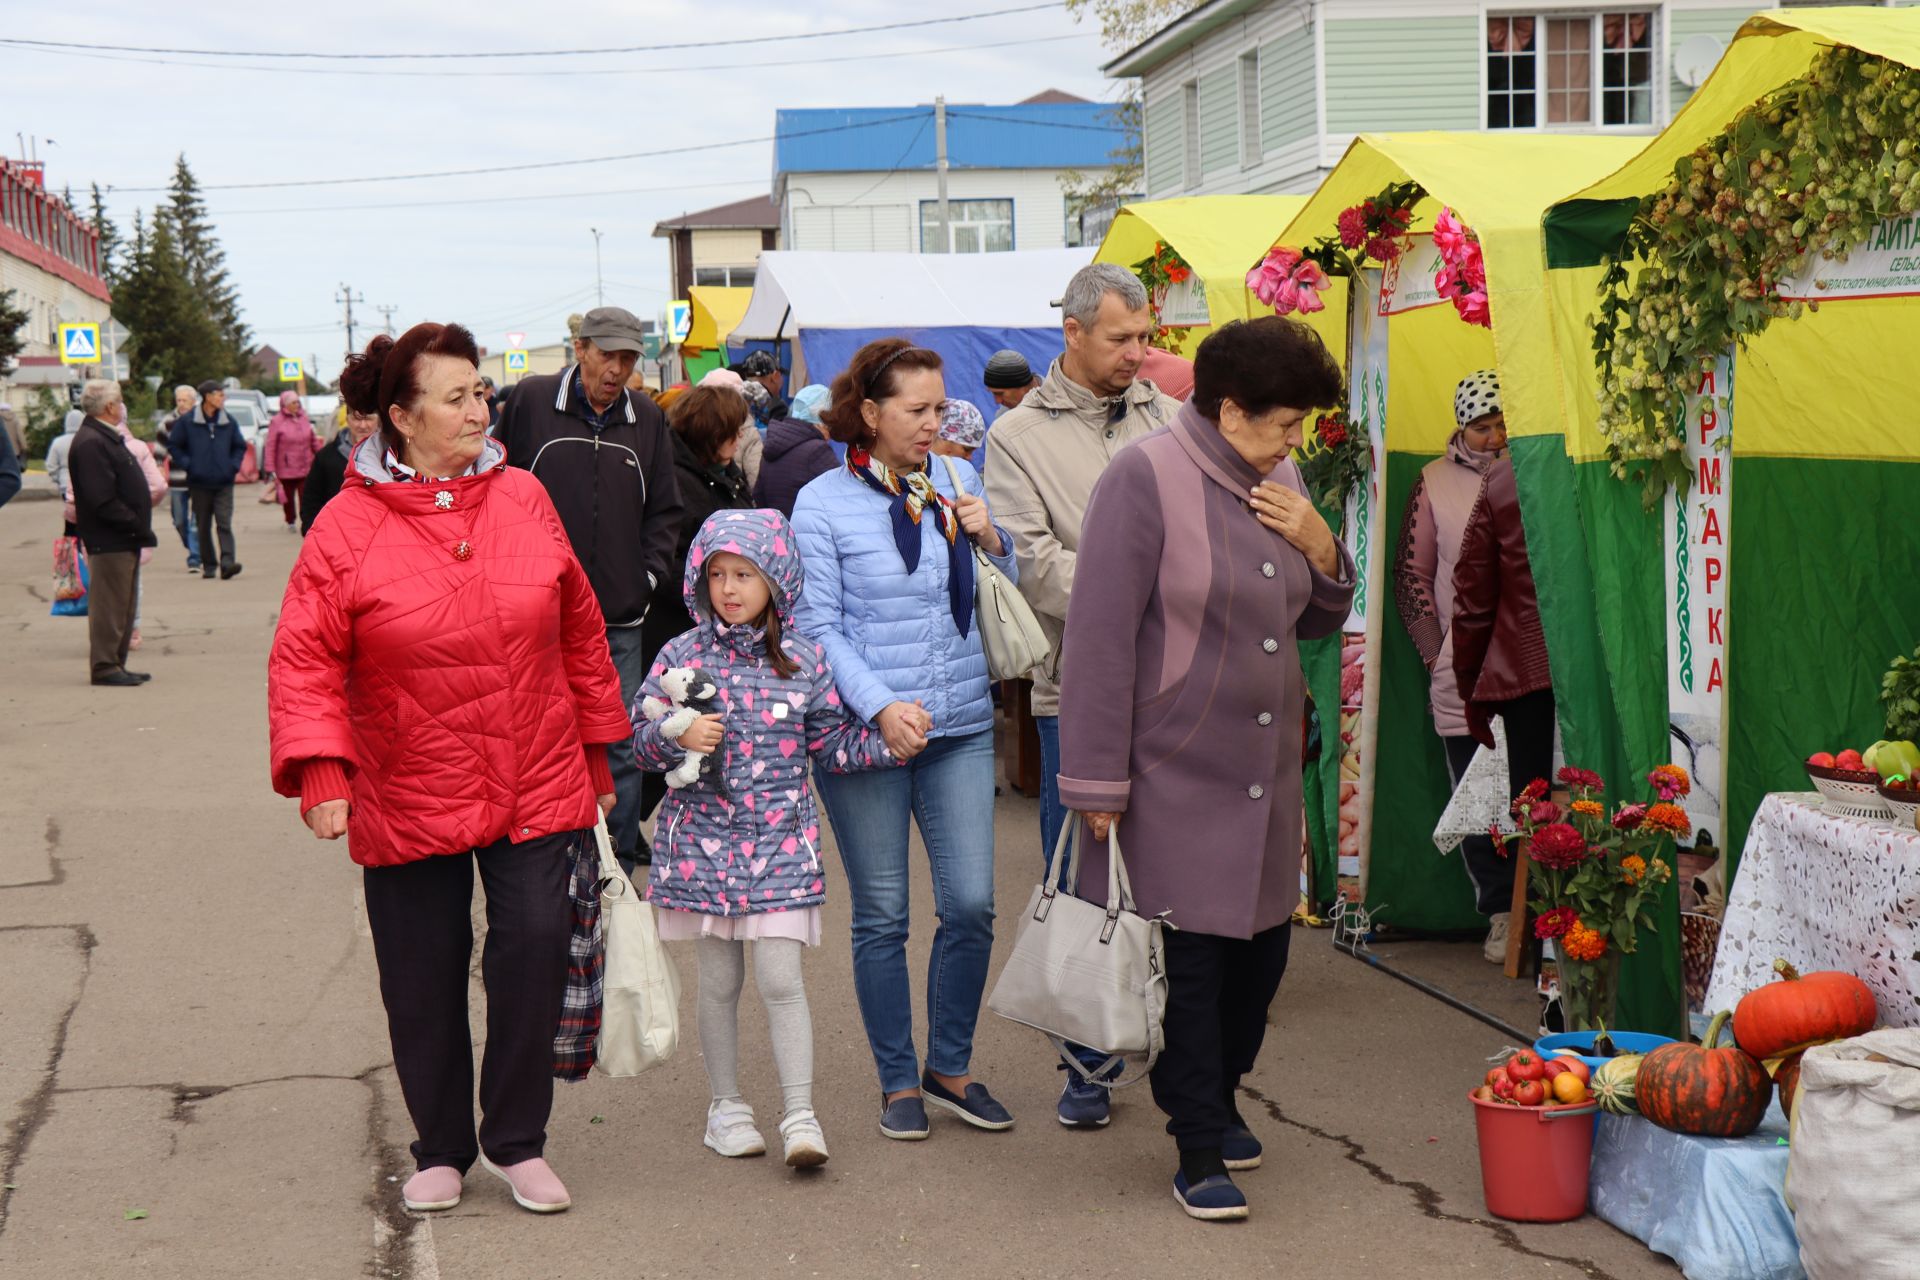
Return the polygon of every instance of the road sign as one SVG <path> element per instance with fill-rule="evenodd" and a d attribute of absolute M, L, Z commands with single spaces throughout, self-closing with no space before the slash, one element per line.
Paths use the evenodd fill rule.
<path fill-rule="evenodd" d="M 668 305 L 668 326 L 670 340 L 676 344 L 684 343 L 689 335 L 691 326 L 691 309 L 690 302 L 685 300 L 673 300 Z"/>
<path fill-rule="evenodd" d="M 642 334 L 642 355 L 649 360 L 657 360 L 661 354 L 663 347 L 663 335 L 653 330 Z"/>
<path fill-rule="evenodd" d="M 283 382 L 297 382 L 303 379 L 302 363 L 299 359 L 282 357 L 279 361 L 279 380 Z"/>
<path fill-rule="evenodd" d="M 526 374 L 528 367 L 528 352 L 524 350 L 508 350 L 505 354 L 505 371 L 512 374 Z"/>
<path fill-rule="evenodd" d="M 118 321 L 110 318 L 104 326 L 104 337 L 106 346 L 110 350 L 117 350 L 125 345 L 131 337 L 130 331 Z"/>
<path fill-rule="evenodd" d="M 100 358 L 100 325 L 93 323 L 62 323 L 58 331 L 61 359 L 62 364 L 97 364 Z"/>
<path fill-rule="evenodd" d="M 506 334 L 507 344 L 509 348 L 523 348 L 526 336 L 524 332 L 510 332 Z"/>

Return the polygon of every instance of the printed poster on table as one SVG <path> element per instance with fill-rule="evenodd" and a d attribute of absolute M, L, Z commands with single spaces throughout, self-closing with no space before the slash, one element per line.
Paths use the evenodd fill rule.
<path fill-rule="evenodd" d="M 1685 804 L 1697 831 L 1706 831 L 1717 848 L 1722 831 L 1726 687 L 1727 610 L 1732 462 L 1733 362 L 1730 353 L 1715 359 L 1685 404 L 1686 452 L 1694 480 L 1684 496 L 1671 487 L 1664 502 L 1669 710 L 1672 759 L 1688 770 L 1696 785 Z"/>
<path fill-rule="evenodd" d="M 1864 242 L 1841 261 L 1825 255 L 1809 258 L 1802 268 L 1778 287 L 1781 298 L 1814 301 L 1920 295 L 1920 214 L 1898 216 L 1881 222 Z"/>
<path fill-rule="evenodd" d="M 1395 315 L 1435 305 L 1445 301 L 1436 284 L 1436 277 L 1442 265 L 1438 249 L 1431 235 L 1415 235 L 1405 253 L 1386 266 L 1378 295 L 1380 316 Z"/>
<path fill-rule="evenodd" d="M 1204 280 L 1195 272 L 1182 281 L 1164 286 L 1159 297 L 1159 323 L 1168 327 L 1198 327 L 1211 325 L 1210 311 L 1206 297 Z"/>

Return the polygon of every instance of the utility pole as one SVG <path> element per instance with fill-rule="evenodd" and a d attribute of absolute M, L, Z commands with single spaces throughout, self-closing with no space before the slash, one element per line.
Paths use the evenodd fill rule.
<path fill-rule="evenodd" d="M 944 95 L 935 97 L 935 131 L 937 198 L 937 215 L 940 231 L 940 244 L 937 252 L 946 253 L 951 252 L 951 236 L 949 222 L 947 124 Z"/>
<path fill-rule="evenodd" d="M 392 317 L 397 310 L 397 306 L 389 304 L 378 304 L 375 309 L 381 313 L 384 323 L 384 331 L 389 338 L 395 335 Z"/>
<path fill-rule="evenodd" d="M 604 307 L 604 290 L 601 266 L 601 243 L 602 233 L 599 229 L 590 227 L 590 231 L 594 238 L 596 261 L 596 282 L 597 306 Z"/>
<path fill-rule="evenodd" d="M 350 286 L 343 282 L 340 287 L 340 291 L 336 296 L 336 302 L 344 303 L 345 309 L 346 347 L 348 355 L 355 354 L 353 306 L 356 302 L 364 303 L 364 297 L 354 293 Z"/>

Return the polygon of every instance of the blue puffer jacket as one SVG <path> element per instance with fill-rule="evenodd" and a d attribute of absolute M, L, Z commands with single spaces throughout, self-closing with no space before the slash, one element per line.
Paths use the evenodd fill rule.
<path fill-rule="evenodd" d="M 840 466 L 807 484 L 796 501 L 792 520 L 806 568 L 806 584 L 795 618 L 800 630 L 825 647 L 842 696 L 855 713 L 870 722 L 892 701 L 922 702 L 934 721 L 931 737 L 958 737 L 991 729 L 993 716 L 986 662 L 976 624 L 963 639 L 951 616 L 948 597 L 949 549 L 933 518 L 922 520 L 923 550 L 915 573 L 907 574 L 891 533 L 890 500 Z M 1012 536 L 997 526 L 1005 554 L 992 561 L 1010 583 L 1016 580 Z M 954 460 L 968 494 L 984 497 L 981 479 L 968 462 Z M 929 468 L 937 490 L 950 498 L 956 496 L 946 466 L 937 463 Z"/>

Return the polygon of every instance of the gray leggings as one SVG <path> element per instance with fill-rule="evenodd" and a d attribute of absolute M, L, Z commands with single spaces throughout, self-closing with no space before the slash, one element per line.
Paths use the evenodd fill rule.
<path fill-rule="evenodd" d="M 768 1017 L 772 1050 L 786 1113 L 812 1109 L 813 1045 L 810 1014 L 802 980 L 801 959 L 803 944 L 793 939 L 764 939 L 753 942 L 755 984 Z M 700 1043 L 714 1102 L 739 1100 L 738 1069 L 739 1050 L 737 1012 L 745 977 L 745 943 L 703 936 L 696 943 L 699 980 L 697 1014 Z"/>

